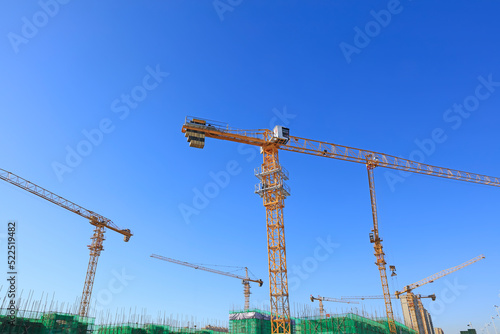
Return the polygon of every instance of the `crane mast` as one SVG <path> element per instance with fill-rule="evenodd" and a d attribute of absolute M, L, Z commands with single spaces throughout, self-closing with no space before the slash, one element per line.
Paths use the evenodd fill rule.
<path fill-rule="evenodd" d="M 96 270 L 99 257 L 103 248 L 104 235 L 105 231 L 103 226 L 96 226 L 94 230 L 94 234 L 91 238 L 91 243 L 88 247 L 90 251 L 90 257 L 87 270 L 86 277 L 82 294 L 82 300 L 79 308 L 79 312 L 80 316 L 87 316 L 89 311 L 90 299 L 91 298 Z"/>
<path fill-rule="evenodd" d="M 285 198 L 291 194 L 284 182 L 288 177 L 286 170 L 280 166 L 278 153 L 280 146 L 287 143 L 289 135 L 287 128 L 276 126 L 274 132 L 263 130 L 255 132 L 242 130 L 231 129 L 226 125 L 197 118 L 187 118 L 182 129 L 191 147 L 204 148 L 205 137 L 210 137 L 260 146 L 263 157 L 261 168 L 256 170 L 255 174 L 261 182 L 256 185 L 255 191 L 263 200 L 263 204 L 266 210 L 266 228 L 267 234 L 269 278 L 271 314 L 271 333 L 291 333 L 291 322 L 289 301 L 285 237 L 283 212 Z"/>
<path fill-rule="evenodd" d="M 181 131 L 186 135 L 190 147 L 204 148 L 206 138 L 212 138 L 246 144 L 260 147 L 263 155 L 263 164 L 256 174 L 262 182 L 256 186 L 256 191 L 263 199 L 263 203 L 266 209 L 266 223 L 268 243 L 268 257 L 270 284 L 271 318 L 271 327 L 272 333 L 291 333 L 290 318 L 283 211 L 284 207 L 284 200 L 290 193 L 284 181 L 289 177 L 279 163 L 278 152 L 282 150 L 364 164 L 369 167 L 370 161 L 376 163 L 376 166 L 397 170 L 485 185 L 500 187 L 500 178 L 430 165 L 381 153 L 344 146 L 321 141 L 307 139 L 290 135 L 288 128 L 277 126 L 272 130 L 267 129 L 247 130 L 230 128 L 228 124 L 201 119 L 187 116 Z M 384 295 L 389 295 L 385 270 L 385 262 L 377 225 L 377 237 L 379 241 L 373 242 L 377 259 L 377 265 L 381 274 Z M 386 307 L 389 325 L 393 334 L 395 329 L 390 298 L 386 300 Z"/>
<path fill-rule="evenodd" d="M 272 314 L 271 319 L 272 333 L 290 333 L 290 315 L 286 257 L 286 253 L 284 223 L 283 211 L 284 207 L 284 200 L 289 194 L 283 181 L 289 178 L 283 171 L 284 170 L 279 163 L 278 152 L 278 148 L 275 144 L 262 147 L 263 163 L 260 171 L 257 169 L 256 176 L 262 181 L 257 186 L 256 192 L 261 196 L 266 212 L 266 223 L 268 247 L 268 254 L 270 297 Z"/>
<path fill-rule="evenodd" d="M 86 209 L 72 202 L 13 173 L 0 168 L 0 179 L 12 184 L 20 188 L 57 205 L 82 217 L 89 219 L 90 224 L 95 226 L 93 235 L 91 238 L 91 243 L 88 247 L 90 251 L 90 257 L 80 304 L 79 309 L 79 315 L 86 317 L 88 314 L 97 265 L 100 254 L 103 249 L 104 234 L 106 228 L 121 234 L 124 236 L 124 241 L 128 242 L 133 234 L 129 229 L 119 229 L 111 220 L 92 211 Z"/>
<path fill-rule="evenodd" d="M 380 274 L 386 311 L 390 333 L 396 333 L 396 326 L 392 306 L 391 298 L 386 271 L 386 266 L 385 255 L 383 251 L 382 240 L 379 235 L 377 207 L 376 198 L 374 176 L 373 170 L 377 165 L 377 160 L 372 157 L 374 156 L 367 156 L 367 161 L 366 165 L 368 174 L 369 185 L 373 225 L 372 233 L 370 235 L 370 242 L 373 243 L 376 260 L 375 264 L 377 265 Z"/>
<path fill-rule="evenodd" d="M 237 274 L 222 271 L 214 269 L 191 263 L 178 260 L 155 254 L 152 254 L 150 257 L 169 262 L 201 270 L 231 277 L 241 279 L 244 287 L 245 307 L 245 311 L 249 310 L 250 285 L 250 282 L 258 283 L 260 288 L 263 284 L 263 281 L 261 280 L 250 279 L 248 275 L 248 269 L 249 268 L 245 267 L 245 276 L 235 275 Z"/>

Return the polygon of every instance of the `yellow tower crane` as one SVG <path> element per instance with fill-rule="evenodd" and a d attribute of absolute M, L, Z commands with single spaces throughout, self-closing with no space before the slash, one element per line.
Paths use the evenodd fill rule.
<path fill-rule="evenodd" d="M 376 299 L 384 299 L 384 296 L 382 295 L 377 295 L 375 296 L 344 296 L 339 299 L 342 300 L 357 300 Z M 436 300 L 436 295 L 435 294 L 424 296 L 420 295 L 416 295 L 417 298 L 431 298 L 433 302 L 434 301 Z M 391 295 L 390 298 L 393 299 L 397 299 L 399 298 L 395 295 Z"/>
<path fill-rule="evenodd" d="M 314 302 L 314 300 L 318 300 L 319 302 L 319 306 L 320 316 L 323 317 L 324 315 L 324 310 L 323 301 L 334 302 L 344 303 L 351 304 L 359 304 L 359 302 L 356 302 L 338 299 L 337 298 L 323 297 L 322 296 L 314 297 L 312 294 L 310 297 L 311 302 Z"/>
<path fill-rule="evenodd" d="M 261 279 L 257 280 L 249 278 L 248 273 L 248 267 L 240 268 L 241 269 L 245 269 L 245 276 L 237 275 L 229 272 L 225 272 L 195 264 L 190 263 L 166 257 L 160 255 L 152 254 L 150 257 L 169 262 L 177 264 L 214 273 L 231 277 L 236 278 L 241 280 L 244 287 L 245 306 L 244 307 L 245 311 L 249 311 L 249 298 L 251 293 L 250 290 L 250 282 L 258 283 L 260 288 L 263 284 L 263 281 Z"/>
<path fill-rule="evenodd" d="M 417 282 L 406 286 L 400 291 L 395 291 L 395 296 L 400 299 L 402 294 L 406 293 L 406 298 L 408 309 L 409 316 L 411 323 L 406 325 L 411 328 L 421 333 L 428 333 L 428 329 L 424 326 L 424 330 L 419 330 L 418 322 L 417 320 L 416 309 L 414 304 L 415 296 L 412 291 L 417 288 L 426 284 L 431 283 L 438 279 L 448 275 L 454 272 L 464 268 L 485 258 L 484 254 L 476 257 L 457 266 L 447 269 L 441 271 Z M 421 317 L 423 318 L 423 308 L 420 299 L 417 298 L 418 308 L 419 308 Z"/>
<path fill-rule="evenodd" d="M 379 235 L 377 207 L 373 169 L 378 166 L 379 159 L 373 154 L 366 155 L 366 164 L 368 175 L 370 195 L 372 215 L 373 224 L 373 228 L 370 234 L 370 242 L 373 243 L 376 259 L 375 263 L 379 269 L 384 297 L 386 312 L 388 319 L 390 332 L 395 333 L 396 331 L 390 293 L 386 271 L 385 253 L 383 252 L 382 241 Z"/>
<path fill-rule="evenodd" d="M 421 317 L 424 318 L 423 305 L 422 307 L 421 299 L 424 298 L 429 298 L 433 301 L 437 300 L 435 294 L 424 296 L 420 295 L 414 295 L 419 305 L 419 309 L 421 314 Z M 385 299 L 385 296 L 379 295 L 381 296 L 370 296 L 350 297 L 341 297 L 342 300 L 356 300 L 377 299 Z M 391 295 L 390 298 L 393 299 L 398 299 L 400 298 L 395 295 Z M 429 334 L 426 327 L 423 327 L 426 329 L 424 333 Z M 405 324 L 409 327 L 412 327 L 408 324 Z"/>
<path fill-rule="evenodd" d="M 125 242 L 128 242 L 131 236 L 133 235 L 129 229 L 121 229 L 114 224 L 111 220 L 92 211 L 86 209 L 35 184 L 17 175 L 0 168 L 0 179 L 1 179 L 42 198 L 81 216 L 89 220 L 91 225 L 95 227 L 93 235 L 91 238 L 92 242 L 88 247 L 90 251 L 90 258 L 87 271 L 81 300 L 79 310 L 79 315 L 84 317 L 88 316 L 90 302 L 94 281 L 98 259 L 103 248 L 104 234 L 106 228 L 123 235 Z"/>
<path fill-rule="evenodd" d="M 182 130 L 186 137 L 190 147 L 204 148 L 206 137 L 247 144 L 260 147 L 263 155 L 263 164 L 254 172 L 260 181 L 255 190 L 263 199 L 263 203 L 266 210 L 269 273 L 270 281 L 271 329 L 272 333 L 290 333 L 290 315 L 283 212 L 285 198 L 290 195 L 290 190 L 284 181 L 288 179 L 288 173 L 279 163 L 278 151 L 282 150 L 359 163 L 369 166 L 375 164 L 380 167 L 486 185 L 500 187 L 500 182 L 499 178 L 429 165 L 385 154 L 330 143 L 291 136 L 288 128 L 281 126 L 277 126 L 272 130 L 267 129 L 247 130 L 230 128 L 228 124 L 192 117 L 186 117 Z M 375 232 L 374 240 L 378 266 L 382 276 L 385 271 L 385 263 L 381 246 L 381 239 L 375 244 Z M 395 334 L 396 330 L 390 298 L 386 297 L 387 316 L 390 332 Z M 390 295 L 384 284 L 384 295 Z"/>

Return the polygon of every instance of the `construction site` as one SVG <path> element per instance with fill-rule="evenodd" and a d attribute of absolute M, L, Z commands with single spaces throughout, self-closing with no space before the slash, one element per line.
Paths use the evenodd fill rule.
<path fill-rule="evenodd" d="M 422 298 L 436 299 L 435 295 L 423 296 L 414 294 L 413 290 L 466 267 L 485 258 L 480 255 L 457 266 L 446 269 L 414 283 L 406 285 L 401 291 L 389 291 L 385 254 L 382 248 L 382 239 L 379 234 L 379 226 L 373 169 L 378 168 L 388 168 L 399 169 L 415 173 L 492 186 L 500 186 L 499 179 L 487 176 L 427 165 L 380 153 L 357 149 L 291 136 L 288 128 L 278 125 L 272 130 L 250 131 L 230 128 L 229 125 L 188 116 L 181 128 L 191 148 L 204 149 L 206 137 L 260 146 L 264 162 L 260 168 L 256 168 L 255 173 L 260 182 L 255 186 L 255 193 L 261 196 L 266 211 L 267 221 L 270 310 L 250 310 L 250 282 L 263 286 L 263 279 L 250 279 L 247 267 L 244 276 L 154 254 L 150 256 L 159 260 L 231 277 L 240 280 L 244 286 L 245 307 L 243 311 L 229 313 L 229 328 L 218 326 L 181 326 L 179 322 L 165 319 L 153 321 L 144 316 L 139 319 L 115 321 L 111 324 L 95 324 L 95 319 L 91 317 L 91 297 L 98 259 L 103 248 L 105 229 L 122 234 L 126 243 L 133 237 L 132 230 L 120 228 L 109 219 L 82 207 L 8 171 L 0 170 L 1 179 L 89 220 L 94 227 L 94 233 L 91 239 L 89 263 L 81 300 L 77 312 L 65 313 L 29 309 L 28 304 L 12 308 L 13 301 L 6 303 L 5 297 L 2 308 L 1 333 L 41 333 L 151 334 L 174 333 L 211 334 L 218 331 L 236 334 L 261 334 L 284 333 L 305 334 L 328 333 L 369 333 L 436 334 L 431 316 L 421 303 Z M 285 198 L 290 195 L 290 190 L 285 181 L 289 179 L 286 169 L 279 164 L 278 154 L 281 150 L 359 163 L 366 165 L 371 203 L 373 227 L 369 234 L 381 280 L 383 296 L 336 297 L 311 296 L 311 302 L 318 301 L 318 308 L 313 312 L 304 312 L 293 316 L 290 311 L 287 277 L 283 211 Z M 354 303 L 368 299 L 379 299 L 385 303 L 386 317 L 372 317 L 355 313 L 335 314 L 326 314 L 323 302 Z M 396 321 L 393 309 L 393 300 L 400 300 L 405 322 Z M 392 276 L 397 276 L 395 265 L 389 267 Z M 14 234 L 10 235 L 14 245 Z"/>
<path fill-rule="evenodd" d="M 495 322 L 500 319 L 498 275 L 498 164 L 500 69 L 498 65 L 498 1 L 430 3 L 408 0 L 380 2 L 324 1 L 246 1 L 242 0 L 87 2 L 64 0 L 39 0 L 29 3 L 9 1 L 0 21 L 4 34 L 0 107 L 5 111 L 0 124 L 2 163 L 0 167 L 0 237 L 4 278 L 0 286 L 0 334 L 455 334 L 458 327 L 474 334 L 482 316 L 488 321 L 481 334 L 499 334 Z"/>
<path fill-rule="evenodd" d="M 44 334 L 48 333 L 91 334 L 173 334 L 177 333 L 196 334 L 236 333 L 259 334 L 271 333 L 271 316 L 269 312 L 258 310 L 237 311 L 230 312 L 229 319 L 229 328 L 209 325 L 198 327 L 194 324 L 182 326 L 177 322 L 170 319 L 157 320 L 153 322 L 148 322 L 141 318 L 133 319 L 124 322 L 96 325 L 93 318 L 82 317 L 73 314 L 59 313 L 53 313 L 19 312 L 14 323 L 10 323 L 8 315 L 0 315 L 0 329 L 2 333 L 10 333 L 21 334 L 25 333 Z M 347 314 L 332 315 L 327 318 L 321 317 L 291 318 L 292 333 L 299 334 L 322 333 L 359 333 L 363 334 L 380 333 L 388 333 L 387 323 L 385 319 L 372 319 L 351 313 Z M 417 332 L 396 321 L 397 333 L 412 334 Z"/>

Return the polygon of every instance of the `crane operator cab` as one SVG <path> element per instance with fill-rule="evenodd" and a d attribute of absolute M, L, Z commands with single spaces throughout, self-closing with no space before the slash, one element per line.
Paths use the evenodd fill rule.
<path fill-rule="evenodd" d="M 376 242 L 375 241 L 374 233 L 372 232 L 369 233 L 370 242 L 372 243 Z"/>
<path fill-rule="evenodd" d="M 289 140 L 289 132 L 290 132 L 289 128 L 284 127 L 279 125 L 276 125 L 273 130 L 273 137 L 271 138 L 271 142 L 281 144 L 287 144 Z"/>

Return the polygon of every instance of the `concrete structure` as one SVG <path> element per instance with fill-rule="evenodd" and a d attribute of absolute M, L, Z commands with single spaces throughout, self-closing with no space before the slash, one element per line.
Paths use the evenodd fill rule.
<path fill-rule="evenodd" d="M 476 330 L 474 329 L 469 329 L 466 331 L 460 331 L 460 334 L 477 334 Z"/>
<path fill-rule="evenodd" d="M 435 334 L 431 316 L 427 310 L 423 306 L 420 299 L 416 295 L 410 294 L 400 295 L 400 297 L 405 324 L 405 325 L 417 331 L 421 334 Z M 414 305 L 412 313 L 409 306 L 409 305 L 411 303 Z"/>
<path fill-rule="evenodd" d="M 431 316 L 430 314 L 423 306 L 420 298 L 418 298 L 418 307 L 420 311 L 422 316 L 424 319 L 423 324 L 425 327 L 424 329 L 426 334 L 435 334 L 435 332 Z"/>
<path fill-rule="evenodd" d="M 435 334 L 444 334 L 444 331 L 440 328 L 435 328 Z"/>

